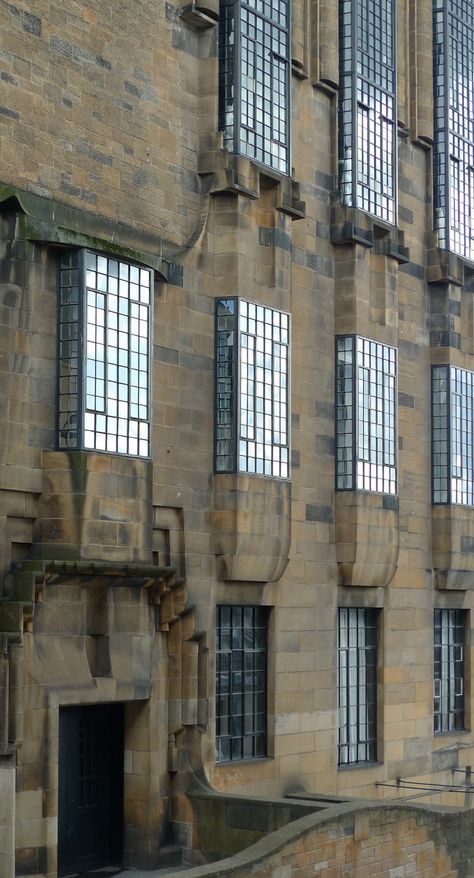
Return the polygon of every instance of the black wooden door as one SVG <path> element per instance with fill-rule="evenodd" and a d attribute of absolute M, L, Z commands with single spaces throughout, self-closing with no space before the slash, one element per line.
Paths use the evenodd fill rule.
<path fill-rule="evenodd" d="M 59 802 L 58 825 L 58 874 L 62 875 L 85 871 L 102 866 L 120 864 L 122 857 L 123 802 L 124 713 L 122 704 L 110 704 L 64 708 L 60 709 L 59 733 Z"/>

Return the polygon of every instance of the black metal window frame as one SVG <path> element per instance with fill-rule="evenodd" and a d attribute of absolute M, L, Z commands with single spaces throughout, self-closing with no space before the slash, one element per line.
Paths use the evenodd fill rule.
<path fill-rule="evenodd" d="M 75 449 L 137 457 L 149 458 L 151 451 L 151 345 L 153 318 L 153 270 L 108 254 L 86 249 L 63 251 L 60 260 L 58 306 L 57 446 L 60 450 Z"/>
<path fill-rule="evenodd" d="M 217 614 L 216 625 L 216 762 L 224 762 L 266 757 L 267 753 L 267 673 L 268 651 L 268 608 L 258 606 L 245 606 L 219 605 L 216 609 Z"/>
<path fill-rule="evenodd" d="M 438 235 L 439 246 L 474 262 L 474 8 L 471 0 L 434 0 L 433 5 L 434 114 L 434 227 Z"/>
<path fill-rule="evenodd" d="M 397 495 L 397 350 L 363 336 L 336 336 L 336 489 L 340 491 L 358 490 Z"/>
<path fill-rule="evenodd" d="M 434 730 L 436 734 L 465 729 L 464 675 L 465 673 L 464 662 L 467 611 L 463 610 L 451 609 L 434 609 Z"/>
<path fill-rule="evenodd" d="M 377 761 L 377 668 L 378 610 L 362 608 L 338 608 L 338 765 L 343 766 Z"/>
<path fill-rule="evenodd" d="M 437 504 L 449 504 L 474 507 L 474 372 L 449 365 L 432 366 L 432 503 Z"/>
<path fill-rule="evenodd" d="M 390 225 L 397 223 L 397 108 L 396 85 L 396 0 L 340 0 L 340 81 L 339 104 L 339 185 L 341 200 L 347 205 L 358 208 Z"/>
<path fill-rule="evenodd" d="M 233 473 L 238 472 L 287 480 L 290 475 L 290 344 L 291 321 L 288 313 L 236 297 L 227 297 L 216 300 L 215 333 L 216 348 L 215 367 L 216 371 L 215 436 L 214 469 L 216 473 Z"/>
<path fill-rule="evenodd" d="M 231 152 L 242 155 L 287 176 L 290 172 L 291 21 L 289 0 L 225 0 L 221 5 L 219 32 L 219 129 L 224 133 L 224 145 Z"/>

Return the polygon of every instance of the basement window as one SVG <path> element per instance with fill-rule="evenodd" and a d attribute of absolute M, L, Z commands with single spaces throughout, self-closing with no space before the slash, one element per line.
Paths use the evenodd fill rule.
<path fill-rule="evenodd" d="M 377 610 L 358 608 L 340 608 L 338 614 L 338 700 L 339 716 L 338 749 L 338 762 L 339 766 L 376 761 L 377 663 Z"/>
<path fill-rule="evenodd" d="M 464 657 L 466 612 L 462 610 L 446 609 L 435 609 L 434 614 L 434 732 L 439 733 L 464 729 Z"/>
<path fill-rule="evenodd" d="M 263 757 L 267 755 L 267 608 L 255 606 L 232 606 L 222 605 L 217 607 L 216 648 L 216 762 Z"/>

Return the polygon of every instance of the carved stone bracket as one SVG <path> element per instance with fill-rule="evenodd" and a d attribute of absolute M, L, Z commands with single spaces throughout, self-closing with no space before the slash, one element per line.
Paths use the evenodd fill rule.
<path fill-rule="evenodd" d="M 359 586 L 385 586 L 390 583 L 397 569 L 399 548 L 398 507 L 398 499 L 389 495 L 375 494 L 360 492 L 338 492 L 336 496 L 336 555 L 340 584 Z"/>
<path fill-rule="evenodd" d="M 378 254 L 390 256 L 398 263 L 402 264 L 410 261 L 409 249 L 405 246 L 404 233 L 398 227 L 386 225 L 368 214 L 356 208 L 350 207 L 339 202 L 333 205 L 331 221 L 331 240 L 333 244 L 362 244 L 373 249 Z"/>
<path fill-rule="evenodd" d="M 287 567 L 291 538 L 291 482 L 268 479 L 239 474 L 214 476 L 213 543 L 218 565 L 218 574 L 222 580 L 262 582 L 278 581 Z"/>
<path fill-rule="evenodd" d="M 277 173 L 244 157 L 230 153 L 224 148 L 222 134 L 216 134 L 209 138 L 201 146 L 199 162 L 199 174 L 208 178 L 203 187 L 212 195 L 227 194 L 241 194 L 253 199 L 259 199 L 261 186 L 275 185 L 277 191 L 277 209 L 288 214 L 294 219 L 304 218 L 306 211 L 305 202 L 300 199 L 300 184 L 291 177 Z"/>
<path fill-rule="evenodd" d="M 432 560 L 437 588 L 451 590 L 469 590 L 474 589 L 474 513 L 472 509 L 467 507 L 451 505 L 435 505 L 432 509 Z"/>

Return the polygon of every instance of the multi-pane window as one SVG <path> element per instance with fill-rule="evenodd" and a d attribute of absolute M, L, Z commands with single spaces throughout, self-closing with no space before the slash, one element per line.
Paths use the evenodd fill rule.
<path fill-rule="evenodd" d="M 339 112 L 339 182 L 342 200 L 349 205 L 361 209 L 390 224 L 396 223 L 396 81 L 395 58 L 395 0 L 340 0 L 340 54 L 341 82 Z"/>
<path fill-rule="evenodd" d="M 59 349 L 58 448 L 77 448 L 147 457 L 150 453 L 150 321 L 152 271 L 92 251 L 76 251 L 63 254 L 60 267 Z"/>
<path fill-rule="evenodd" d="M 377 634 L 377 611 L 372 609 L 355 608 L 345 609 L 338 610 L 338 700 L 339 714 L 338 765 L 345 765 L 376 760 Z"/>
<path fill-rule="evenodd" d="M 434 224 L 437 231 L 440 246 L 468 259 L 474 259 L 474 23 L 474 8 L 472 0 L 434 0 L 433 16 L 434 26 L 434 93 L 435 123 L 434 164 Z"/>
<path fill-rule="evenodd" d="M 438 733 L 460 729 L 464 729 L 464 664 L 465 622 L 466 614 L 464 610 L 444 609 L 435 609 L 434 614 L 434 732 Z"/>
<path fill-rule="evenodd" d="M 433 502 L 474 506 L 474 373 L 460 368 L 447 366 L 434 366 L 432 372 L 432 426 Z"/>
<path fill-rule="evenodd" d="M 216 440 L 215 463 L 216 472 L 242 472 L 284 478 L 289 478 L 289 341 L 290 319 L 287 313 L 240 299 L 229 298 L 217 300 L 216 308 Z"/>
<path fill-rule="evenodd" d="M 217 761 L 223 761 L 262 757 L 266 755 L 267 737 L 267 608 L 252 606 L 225 606 L 217 606 L 216 655 L 216 735 Z"/>
<path fill-rule="evenodd" d="M 224 135 L 224 144 L 228 150 L 245 156 L 284 174 L 289 174 L 289 115 L 290 73 L 289 0 L 224 0 L 221 9 L 219 39 L 220 81 L 219 92 L 219 127 Z"/>
<path fill-rule="evenodd" d="M 390 494 L 395 494 L 397 490 L 396 407 L 396 349 L 358 336 L 342 336 L 336 340 L 337 372 L 336 400 L 337 434 L 336 487 L 340 490 L 362 490 Z"/>

